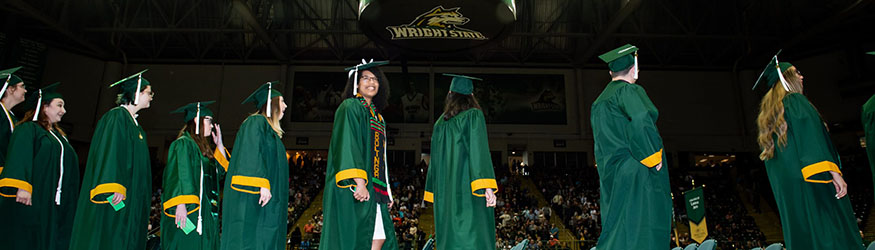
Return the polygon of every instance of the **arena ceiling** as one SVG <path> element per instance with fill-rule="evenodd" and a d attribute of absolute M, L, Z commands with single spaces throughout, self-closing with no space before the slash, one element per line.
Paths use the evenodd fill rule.
<path fill-rule="evenodd" d="M 873 49 L 875 0 L 797 0 L 793 1 L 761 0 L 708 1 L 686 0 L 517 0 L 517 18 L 514 32 L 496 46 L 461 54 L 431 55 L 408 54 L 373 43 L 358 30 L 356 13 L 358 1 L 351 0 L 1 0 L 4 33 L 40 41 L 52 46 L 103 59 L 132 63 L 327 64 L 350 64 L 363 58 L 376 58 L 430 65 L 452 65 L 590 67 L 603 67 L 596 55 L 626 43 L 638 44 L 643 64 L 657 68 L 696 70 L 723 70 L 757 67 L 779 48 L 795 58 L 830 51 L 846 51 L 850 54 Z"/>

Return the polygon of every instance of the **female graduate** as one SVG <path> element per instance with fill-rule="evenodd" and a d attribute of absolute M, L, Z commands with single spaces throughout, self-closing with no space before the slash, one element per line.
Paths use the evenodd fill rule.
<path fill-rule="evenodd" d="M 284 249 L 286 244 L 287 224 L 287 213 L 289 190 L 289 174 L 288 159 L 281 138 L 283 134 L 280 124 L 287 106 L 281 93 L 273 89 L 277 82 L 269 82 L 262 85 L 242 103 L 253 103 L 258 111 L 247 118 L 240 127 L 234 146 L 236 152 L 230 164 L 225 182 L 224 190 L 221 249 L 233 250 L 244 249 L 271 250 Z"/>
<path fill-rule="evenodd" d="M 22 67 L 16 67 L 0 71 L 0 77 L 5 81 L 0 90 L 0 108 L 2 108 L 3 114 L 0 114 L 0 173 L 3 172 L 5 159 L 10 139 L 15 125 L 18 121 L 17 117 L 12 113 L 11 109 L 15 106 L 25 101 L 25 94 L 27 91 L 21 78 L 14 74 L 18 70 Z"/>
<path fill-rule="evenodd" d="M 110 110 L 99 120 L 92 138 L 75 216 L 70 249 L 94 250 L 145 249 L 152 189 L 151 167 L 146 135 L 136 118 L 139 111 L 150 107 L 153 95 L 152 88 L 149 81 L 143 76 L 144 70 L 110 85 L 110 87 L 118 87 L 117 107 Z"/>
<path fill-rule="evenodd" d="M 437 249 L 449 249 L 495 249 L 495 224 L 494 207 L 496 203 L 494 192 L 498 191 L 490 154 L 484 116 L 478 103 L 474 97 L 472 81 L 481 79 L 466 76 L 446 74 L 453 77 L 443 113 L 434 125 L 431 143 L 431 164 L 428 170 L 424 200 L 434 203 L 435 230 Z"/>
<path fill-rule="evenodd" d="M 379 112 L 387 106 L 389 91 L 389 84 L 386 77 L 377 66 L 386 65 L 388 61 L 372 62 L 364 62 L 348 69 L 349 78 L 343 94 L 345 100 L 338 106 L 335 116 L 330 144 L 323 202 L 324 224 L 320 242 L 320 250 L 397 250 L 398 246 L 389 210 L 393 202 L 389 186 L 385 155 L 386 144 L 385 122 Z"/>
<path fill-rule="evenodd" d="M 58 123 L 66 112 L 63 97 L 55 91 L 59 82 L 45 87 L 32 95 L 27 102 L 35 107 L 25 115 L 28 119 L 18 123 L 10 141 L 15 146 L 10 148 L 5 171 L 0 174 L 0 195 L 7 197 L 0 200 L 0 214 L 6 215 L 2 221 L 3 232 L 0 236 L 0 249 L 68 249 L 79 188 L 79 178 L 78 157 Z"/>
<path fill-rule="evenodd" d="M 207 249 L 214 250 L 219 248 L 219 229 L 218 210 L 219 179 L 227 171 L 229 155 L 224 146 L 219 125 L 213 123 L 213 113 L 207 106 L 214 101 L 207 101 L 188 104 L 171 113 L 183 113 L 185 123 L 176 140 L 170 145 L 167 164 L 163 179 L 163 207 L 164 215 L 161 220 L 162 249 L 184 249 L 188 250 Z M 215 151 L 207 138 L 211 137 L 216 146 Z"/>
<path fill-rule="evenodd" d="M 827 127 L 816 109 L 803 94 L 803 76 L 791 63 L 779 62 L 776 54 L 753 87 L 766 86 L 770 88 L 762 99 L 757 122 L 759 132 L 757 140 L 761 150 L 760 159 L 764 161 L 772 189 L 777 203 L 787 249 L 799 250 L 812 249 L 863 249 L 861 238 L 847 193 L 847 186 L 841 174 L 841 164 L 839 156 L 830 139 Z"/>

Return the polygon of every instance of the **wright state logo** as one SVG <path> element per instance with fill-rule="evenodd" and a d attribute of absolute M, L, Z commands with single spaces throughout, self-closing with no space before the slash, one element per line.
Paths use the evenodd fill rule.
<path fill-rule="evenodd" d="M 438 6 L 420 15 L 408 24 L 396 26 L 389 26 L 385 28 L 392 34 L 392 40 L 411 39 L 455 39 L 478 40 L 485 40 L 489 39 L 480 32 L 459 27 L 467 23 L 471 20 L 460 13 L 460 7 L 451 8 L 447 9 L 442 6 Z"/>

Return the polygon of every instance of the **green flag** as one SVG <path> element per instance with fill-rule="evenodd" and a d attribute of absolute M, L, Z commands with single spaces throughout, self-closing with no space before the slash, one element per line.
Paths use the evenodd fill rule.
<path fill-rule="evenodd" d="M 690 225 L 690 233 L 692 239 L 701 244 L 706 239 L 708 235 L 705 212 L 705 205 L 703 188 L 695 188 L 684 193 L 685 204 Z"/>

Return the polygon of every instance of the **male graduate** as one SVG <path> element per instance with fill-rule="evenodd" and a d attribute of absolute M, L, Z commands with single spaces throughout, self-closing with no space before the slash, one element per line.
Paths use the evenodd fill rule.
<path fill-rule="evenodd" d="M 618 249 L 668 249 L 670 241 L 671 212 L 672 208 L 667 165 L 663 165 L 665 161 L 662 140 L 655 124 L 658 116 L 658 112 L 641 86 L 636 84 L 638 78 L 637 47 L 627 44 L 598 57 L 608 64 L 612 80 L 594 102 L 591 109 L 591 123 L 593 131 L 596 162 L 600 178 L 602 227 L 602 231 L 598 241 L 597 249 L 613 250 Z"/>
<path fill-rule="evenodd" d="M 873 180 L 875 180 L 875 94 L 862 106 L 862 114 L 861 118 L 863 125 L 864 133 L 865 131 L 866 150 L 869 160 L 871 170 L 873 174 Z M 875 51 L 867 52 L 868 55 L 875 55 Z"/>
<path fill-rule="evenodd" d="M 0 91 L 0 108 L 2 108 L 3 114 L 0 114 L 0 173 L 2 173 L 4 165 L 9 142 L 11 135 L 18 120 L 11 110 L 15 106 L 25 101 L 25 95 L 26 91 L 23 80 L 14 74 L 18 70 L 23 67 L 16 67 L 0 71 L 0 77 L 5 81 Z"/>
<path fill-rule="evenodd" d="M 92 250 L 145 249 L 151 197 L 151 167 L 146 135 L 137 120 L 137 112 L 150 107 L 153 95 L 149 81 L 143 77 L 144 70 L 110 85 L 118 88 L 117 106 L 104 114 L 97 124 L 92 138 L 76 211 L 70 248 L 74 250 Z"/>

